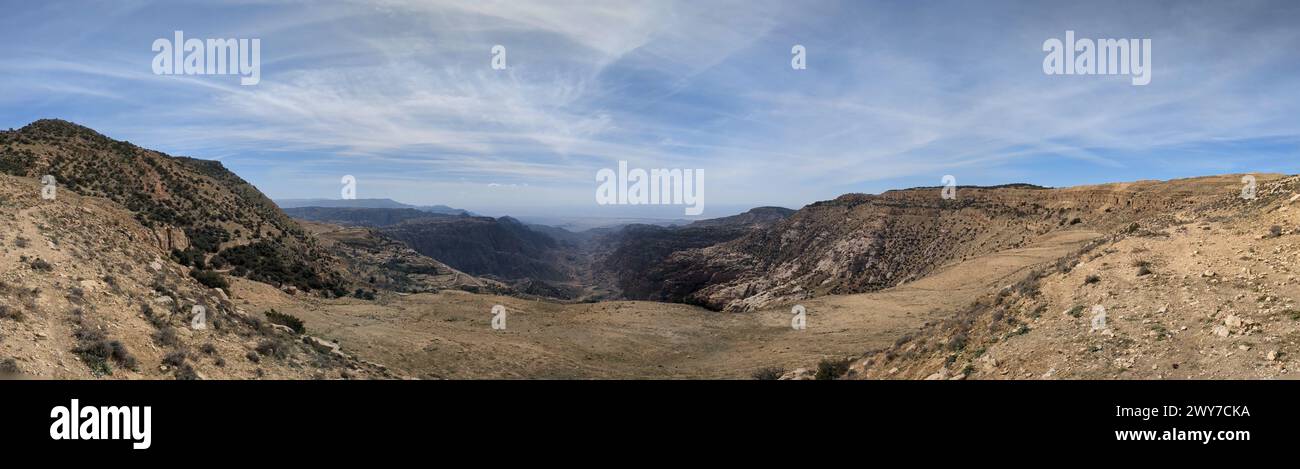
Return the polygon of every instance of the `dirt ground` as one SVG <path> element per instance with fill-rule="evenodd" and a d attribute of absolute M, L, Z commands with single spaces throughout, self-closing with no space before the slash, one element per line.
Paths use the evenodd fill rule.
<path fill-rule="evenodd" d="M 351 299 L 324 300 L 289 296 L 263 284 L 237 280 L 233 288 L 236 303 L 276 309 L 302 317 L 311 333 L 340 342 L 345 350 L 367 360 L 385 364 L 398 373 L 421 379 L 452 378 L 747 378 L 758 369 L 775 366 L 790 369 L 809 366 L 824 358 L 847 358 L 889 343 L 929 321 L 938 320 L 985 291 L 1013 283 L 1033 265 L 1050 262 L 1099 235 L 1088 231 L 1068 231 L 1052 235 L 1039 244 L 951 264 L 932 276 L 874 293 L 814 298 L 801 302 L 807 312 L 807 329 L 800 331 L 791 329 L 791 304 L 750 313 L 719 313 L 688 305 L 635 301 L 564 304 L 454 291 L 408 295 L 386 294 L 374 302 Z M 506 330 L 492 330 L 493 305 L 506 306 Z"/>

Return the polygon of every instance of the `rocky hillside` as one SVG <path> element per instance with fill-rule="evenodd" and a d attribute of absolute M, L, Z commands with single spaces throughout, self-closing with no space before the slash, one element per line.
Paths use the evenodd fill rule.
<path fill-rule="evenodd" d="M 704 248 L 733 240 L 757 230 L 765 229 L 791 216 L 796 211 L 777 207 L 759 207 L 739 215 L 699 221 L 683 226 L 630 225 L 595 236 L 586 245 L 594 259 L 595 278 L 613 280 L 610 288 L 621 292 L 621 298 L 658 301 L 679 301 L 691 292 L 681 288 L 682 282 L 669 282 L 665 273 L 660 267 L 674 254 L 688 250 Z"/>
<path fill-rule="evenodd" d="M 0 132 L 0 172 L 35 179 L 53 175 L 59 190 L 109 199 L 131 211 L 136 220 L 151 231 L 150 242 L 188 265 L 221 269 L 255 280 L 307 290 L 338 292 L 347 290 L 340 275 L 331 268 L 333 260 L 324 255 L 311 238 L 260 191 L 214 161 L 171 156 L 106 137 L 90 129 L 60 120 L 40 120 L 15 131 Z"/>
<path fill-rule="evenodd" d="M 570 281 L 576 275 L 570 267 L 571 254 L 559 243 L 548 235 L 534 231 L 511 217 L 442 217 L 411 220 L 380 229 L 384 235 L 403 242 L 419 253 L 444 263 L 458 270 L 478 276 L 488 276 L 510 281 L 540 280 L 545 281 Z"/>
<path fill-rule="evenodd" d="M 1185 182 L 1142 182 L 1056 189 L 1019 185 L 986 188 L 961 187 L 955 200 L 943 200 L 939 188 L 922 188 L 887 192 L 880 195 L 852 194 L 810 205 L 774 225 L 721 244 L 678 252 L 646 273 L 662 289 L 647 296 L 703 305 L 712 309 L 738 311 L 817 296 L 875 291 L 928 275 L 944 265 L 981 255 L 1024 246 L 1043 236 L 1064 229 L 1112 230 L 1139 221 L 1149 222 L 1240 188 L 1240 181 L 1220 178 Z"/>
<path fill-rule="evenodd" d="M 1139 223 L 1134 229 L 1122 229 L 1049 266 L 1045 266 L 1025 280 L 988 295 L 884 349 L 872 351 L 851 364 L 846 377 L 881 379 L 1225 379 L 1281 378 L 1293 374 L 1300 359 L 1300 284 L 1295 276 L 1300 264 L 1300 177 L 1270 178 L 1259 186 L 1258 199 L 1242 199 L 1233 191 L 1215 191 L 1220 195 Z M 1214 188 L 1219 181 L 1236 182 L 1239 177 L 1197 179 L 1193 182 Z"/>
<path fill-rule="evenodd" d="M 403 293 L 419 293 L 436 292 L 443 289 L 456 289 L 468 291 L 506 293 L 511 290 L 499 282 L 479 278 L 452 268 L 438 261 L 416 252 L 403 243 L 391 238 L 372 228 L 342 226 L 323 223 L 302 222 L 305 229 L 318 239 L 322 246 L 343 261 L 346 270 L 359 286 L 351 295 L 360 298 L 373 298 L 379 291 L 390 291 Z"/>
<path fill-rule="evenodd" d="M 0 175 L 0 375 L 62 379 L 85 378 L 143 379 L 260 378 L 302 379 L 319 378 L 379 378 L 391 376 L 383 367 L 359 360 L 310 329 L 301 331 L 267 321 L 276 316 L 230 296 L 223 289 L 206 286 L 197 269 L 170 261 L 168 245 L 159 245 L 157 226 L 143 226 L 136 214 L 105 198 L 78 195 L 74 190 L 61 190 L 53 201 L 41 197 L 42 185 L 35 179 Z"/>

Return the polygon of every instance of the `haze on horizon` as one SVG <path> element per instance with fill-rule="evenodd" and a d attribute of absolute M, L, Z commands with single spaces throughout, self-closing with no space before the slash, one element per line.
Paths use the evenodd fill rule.
<path fill-rule="evenodd" d="M 357 196 L 424 205 L 441 204 L 487 214 L 680 217 L 681 207 L 596 206 L 596 172 L 626 159 L 632 167 L 705 169 L 706 219 L 766 204 L 794 208 L 847 193 L 937 185 L 950 173 L 964 186 L 1022 182 L 1053 186 L 1233 173 L 1295 173 L 1300 149 L 1300 3 L 1283 1 L 1209 2 L 768 2 L 694 2 L 655 0 L 602 3 L 489 1 L 337 1 L 308 5 L 293 1 L 167 2 L 7 2 L 0 23 L 0 127 L 19 127 L 39 118 L 64 118 L 117 138 L 171 154 L 216 159 L 274 198 L 338 198 L 342 175 L 357 177 Z M 242 87 L 234 76 L 158 76 L 151 72 L 152 42 L 178 30 L 193 38 L 260 38 L 261 83 Z M 1147 86 L 1131 86 L 1127 76 L 1045 76 L 1043 41 L 1063 37 L 1068 30 L 1087 38 L 1150 38 L 1154 77 Z M 807 69 L 791 69 L 791 47 L 797 44 L 807 49 Z M 508 68 L 491 69 L 492 47 L 506 46 Z"/>

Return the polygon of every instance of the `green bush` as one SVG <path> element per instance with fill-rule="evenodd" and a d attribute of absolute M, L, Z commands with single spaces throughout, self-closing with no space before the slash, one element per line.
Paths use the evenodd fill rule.
<path fill-rule="evenodd" d="M 834 380 L 848 372 L 850 360 L 822 360 L 818 365 L 817 371 L 815 375 L 815 380 Z"/>
<path fill-rule="evenodd" d="M 786 371 L 780 367 L 766 367 L 756 371 L 751 375 L 753 379 L 760 380 L 778 380 Z"/>
<path fill-rule="evenodd" d="M 286 313 L 281 313 L 272 309 L 264 313 L 269 321 L 274 324 L 282 325 L 290 328 L 300 334 L 305 333 L 305 324 L 298 318 Z"/>
<path fill-rule="evenodd" d="M 208 270 L 201 270 L 195 269 L 190 272 L 190 276 L 192 277 L 200 283 L 210 288 L 214 288 L 229 289 L 229 283 L 222 275 L 214 271 Z"/>

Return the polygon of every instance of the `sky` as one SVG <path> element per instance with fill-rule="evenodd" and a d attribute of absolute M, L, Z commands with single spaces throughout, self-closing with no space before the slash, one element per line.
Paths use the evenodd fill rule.
<path fill-rule="evenodd" d="M 141 1 L 85 2 L 0 0 L 0 127 L 17 128 L 39 118 L 62 118 L 167 154 L 216 159 L 273 198 L 339 198 L 343 175 L 355 176 L 357 197 L 454 206 L 489 215 L 647 216 L 683 218 L 682 206 L 597 205 L 597 172 L 626 160 L 631 168 L 704 169 L 704 217 L 728 215 L 749 207 L 775 205 L 793 208 L 845 194 L 940 184 L 950 174 L 963 186 L 1021 182 L 1057 186 L 1228 173 L 1297 173 L 1300 148 L 1300 2 L 1290 1 L 1023 1 L 524 1 Z M 1078 37 L 1151 39 L 1151 82 L 1143 87 L 1120 75 L 1047 75 L 1043 43 L 1070 30 Z M 178 30 L 188 38 L 260 39 L 260 83 L 244 87 L 236 75 L 155 75 L 153 42 Z M 806 69 L 791 67 L 794 45 L 804 46 Z M 495 45 L 505 46 L 505 69 L 492 68 Z"/>

